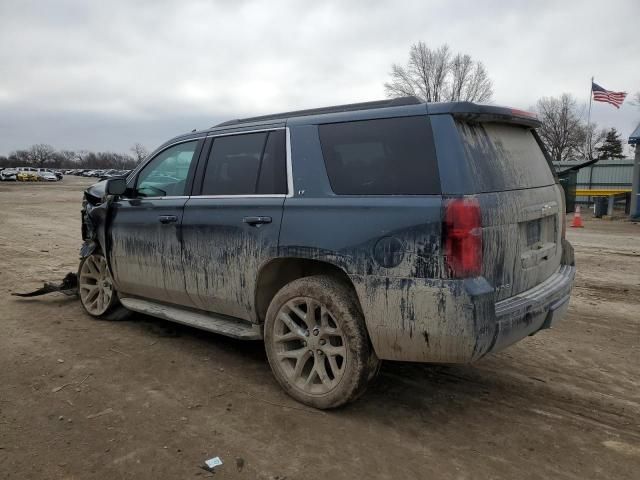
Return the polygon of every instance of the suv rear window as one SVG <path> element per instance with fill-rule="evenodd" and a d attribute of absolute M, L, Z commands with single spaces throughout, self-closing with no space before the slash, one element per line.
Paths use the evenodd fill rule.
<path fill-rule="evenodd" d="M 502 191 L 547 186 L 556 183 L 549 164 L 531 130 L 523 126 L 497 123 L 472 123 L 457 121 L 456 123 L 465 152 L 470 175 L 474 180 L 476 193 Z"/>
<path fill-rule="evenodd" d="M 417 116 L 326 124 L 319 125 L 319 134 L 328 175 L 334 193 L 341 195 L 405 195 L 440 194 L 440 186 L 438 170 L 430 125 L 427 116 Z"/>

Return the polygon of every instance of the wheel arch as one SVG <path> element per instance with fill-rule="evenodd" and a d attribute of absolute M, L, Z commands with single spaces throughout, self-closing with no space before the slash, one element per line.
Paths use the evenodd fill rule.
<path fill-rule="evenodd" d="M 264 323 L 269 306 L 276 293 L 287 284 L 300 278 L 315 275 L 330 275 L 353 291 L 354 297 L 361 312 L 362 307 L 353 282 L 344 269 L 327 261 L 297 257 L 280 257 L 270 261 L 261 268 L 258 274 L 255 293 L 255 302 L 256 318 L 259 323 Z"/>

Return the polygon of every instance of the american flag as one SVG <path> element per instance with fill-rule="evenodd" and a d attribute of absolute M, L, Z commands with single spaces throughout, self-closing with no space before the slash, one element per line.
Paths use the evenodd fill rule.
<path fill-rule="evenodd" d="M 593 100 L 596 101 L 609 103 L 619 109 L 625 98 L 627 94 L 626 92 L 616 92 L 607 90 L 602 87 L 596 83 L 592 82 L 592 86 Z"/>

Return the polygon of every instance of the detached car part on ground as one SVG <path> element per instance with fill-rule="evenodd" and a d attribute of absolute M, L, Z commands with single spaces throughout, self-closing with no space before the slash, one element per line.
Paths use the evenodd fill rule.
<path fill-rule="evenodd" d="M 78 278 L 81 302 L 89 314 L 100 317 L 122 307 L 241 339 L 263 340 L 276 381 L 295 399 L 318 408 L 334 408 L 359 397 L 383 360 L 468 364 L 552 325 L 566 312 L 575 274 L 572 246 L 565 240 L 564 198 L 535 130 L 539 122 L 527 112 L 463 103 L 426 104 L 407 98 L 232 121 L 170 140 L 127 177 L 105 180 L 86 190 L 83 212 L 83 240 Z"/>

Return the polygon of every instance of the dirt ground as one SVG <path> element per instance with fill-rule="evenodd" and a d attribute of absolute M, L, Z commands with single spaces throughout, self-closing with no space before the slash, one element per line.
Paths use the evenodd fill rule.
<path fill-rule="evenodd" d="M 215 478 L 278 479 L 418 479 L 534 478 L 547 479 L 638 479 L 640 467 L 640 225 L 629 222 L 587 219 L 584 230 L 569 229 L 568 236 L 577 250 L 578 278 L 568 317 L 561 324 L 470 366 L 433 366 L 387 362 L 364 398 L 338 411 L 320 412 L 301 406 L 284 394 L 271 376 L 262 344 L 241 342 L 138 315 L 121 322 L 96 321 L 85 315 L 78 300 L 56 294 L 29 300 L 10 296 L 11 291 L 27 291 L 76 269 L 80 239 L 80 193 L 91 180 L 68 176 L 57 184 L 0 184 L 0 478 L 48 479 L 181 479 L 213 476 L 199 467 L 205 459 L 219 455 L 224 464 L 216 469 Z"/>

